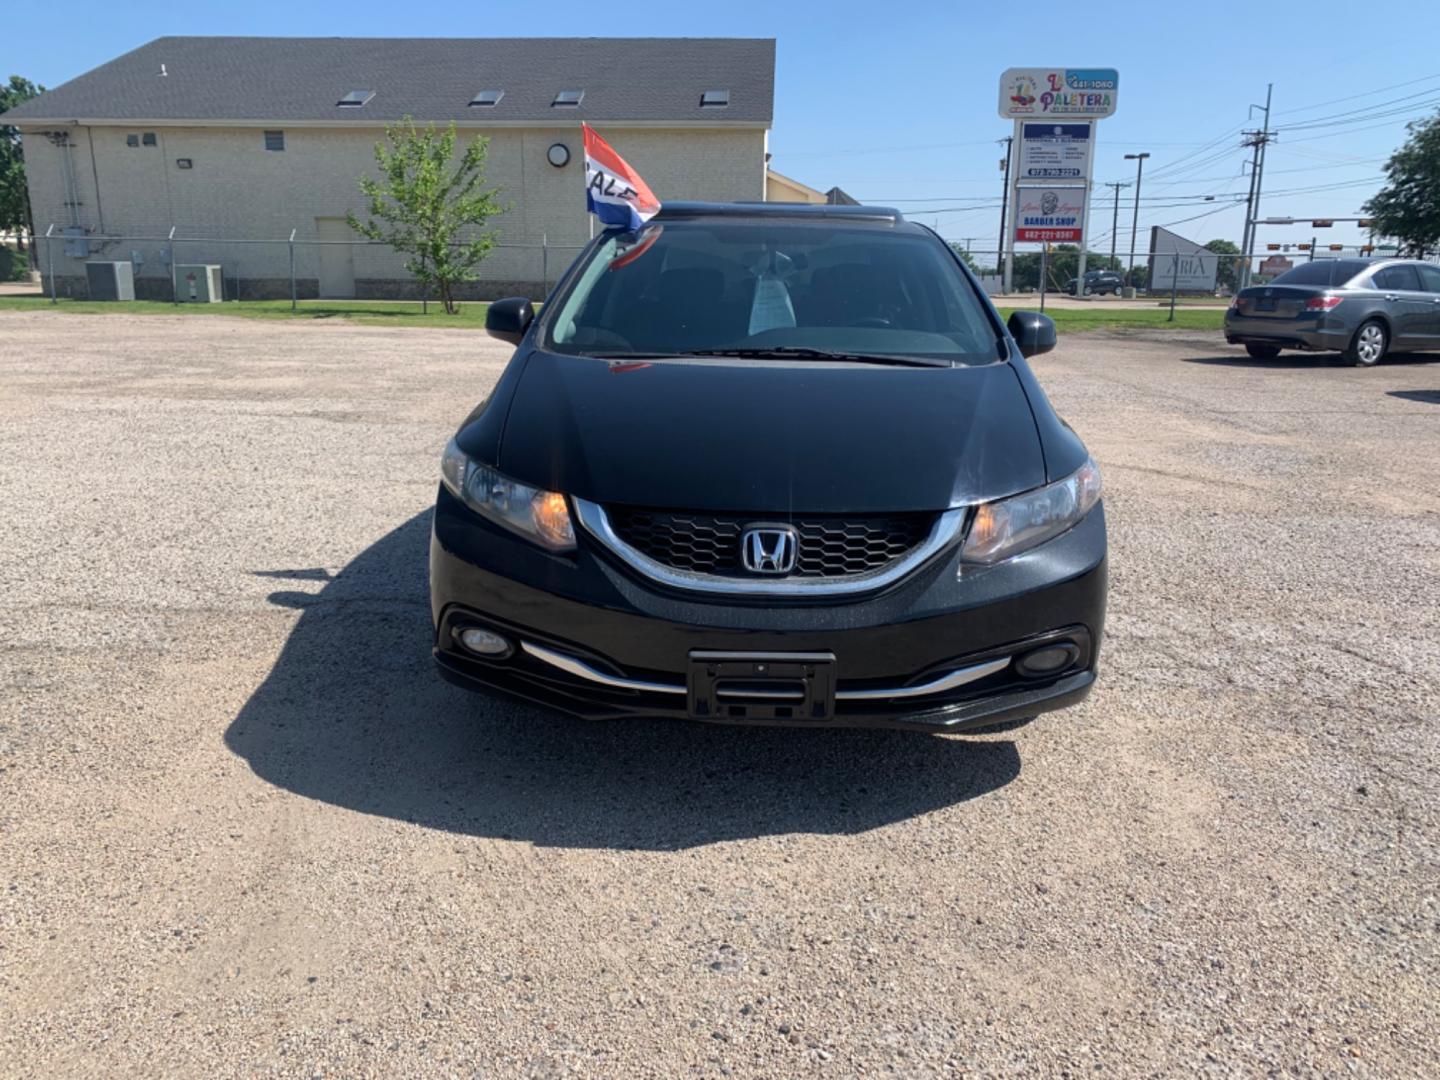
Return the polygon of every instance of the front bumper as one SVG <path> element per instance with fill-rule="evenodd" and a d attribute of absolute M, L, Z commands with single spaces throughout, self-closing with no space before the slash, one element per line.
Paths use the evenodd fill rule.
<path fill-rule="evenodd" d="M 780 718 L 768 710 L 730 710 L 694 717 L 683 691 L 695 652 L 833 654 L 834 710 L 818 726 L 876 726 L 951 731 L 998 723 L 1076 704 L 1088 695 L 1095 678 L 1106 603 L 1106 548 L 1103 506 L 1063 536 L 997 566 L 960 568 L 955 546 L 896 585 L 872 596 L 829 603 L 716 601 L 662 591 L 612 560 L 582 532 L 579 552 L 553 556 L 477 517 L 442 488 L 437 502 L 430 556 L 434 656 L 442 676 L 462 686 L 493 691 L 585 717 L 699 718 L 732 723 L 818 725 L 806 717 Z M 1007 659 L 1052 640 L 1074 645 L 1074 662 L 1050 676 L 1024 679 Z M 454 634 L 465 625 L 484 625 L 516 643 L 515 652 L 501 660 L 486 660 L 462 649 Z"/>
<path fill-rule="evenodd" d="M 1268 318 L 1236 315 L 1233 308 L 1227 311 L 1224 322 L 1226 341 L 1230 344 L 1257 344 L 1312 351 L 1342 351 L 1348 347 L 1353 331 L 1336 316 L 1318 313 L 1292 318 Z"/>

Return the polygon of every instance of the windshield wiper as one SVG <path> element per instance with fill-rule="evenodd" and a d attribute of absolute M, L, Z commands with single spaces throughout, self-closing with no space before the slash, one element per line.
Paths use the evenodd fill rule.
<path fill-rule="evenodd" d="M 861 353 L 825 350 L 811 347 L 791 346 L 772 346 L 690 350 L 675 354 L 679 356 L 704 356 L 767 359 L 810 359 L 926 367 L 949 367 L 949 361 L 891 354 Z"/>

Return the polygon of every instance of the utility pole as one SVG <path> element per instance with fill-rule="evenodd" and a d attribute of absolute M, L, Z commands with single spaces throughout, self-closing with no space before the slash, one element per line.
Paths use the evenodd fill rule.
<path fill-rule="evenodd" d="M 1128 182 L 1108 182 L 1104 185 L 1114 189 L 1114 209 L 1112 221 L 1112 237 L 1110 257 L 1110 268 L 1115 267 L 1118 233 L 1118 218 L 1120 189 L 1131 186 Z"/>
<path fill-rule="evenodd" d="M 1258 171 L 1259 141 L 1248 141 L 1241 144 L 1252 146 L 1252 156 L 1246 205 L 1246 213 L 1240 246 L 1242 254 L 1238 268 L 1236 287 L 1237 292 L 1247 286 L 1250 278 L 1255 230 L 1254 212 L 1255 186 Z M 1251 133 L 1245 133 L 1248 140 Z"/>
<path fill-rule="evenodd" d="M 1264 118 L 1261 130 L 1245 132 L 1246 141 L 1241 144 L 1253 147 L 1252 161 L 1251 192 L 1247 208 L 1247 215 L 1242 246 L 1244 259 L 1238 284 L 1241 289 L 1248 286 L 1251 276 L 1252 257 L 1263 184 L 1263 174 L 1266 145 L 1275 137 L 1269 128 L 1273 91 L 1273 82 L 1267 85 L 1266 103 L 1263 107 Z M 1251 105 L 1251 112 L 1260 107 L 1256 105 Z"/>
<path fill-rule="evenodd" d="M 998 140 L 1005 145 L 1005 156 L 1003 160 L 1004 185 L 1002 193 L 1002 202 L 997 257 L 997 273 L 1001 278 L 1001 287 L 1003 292 L 1009 293 L 1011 281 L 1011 272 L 1006 256 L 1009 246 L 1007 238 L 1008 201 L 1010 186 L 1010 174 L 1013 136 Z"/>
<path fill-rule="evenodd" d="M 1133 288 L 1131 281 L 1133 276 L 1135 249 L 1138 230 L 1138 217 L 1143 167 L 1143 161 L 1151 155 L 1147 152 L 1123 155 L 1126 160 L 1136 160 L 1137 166 L 1136 193 L 1135 197 L 1129 260 L 1125 280 L 1125 288 Z"/>

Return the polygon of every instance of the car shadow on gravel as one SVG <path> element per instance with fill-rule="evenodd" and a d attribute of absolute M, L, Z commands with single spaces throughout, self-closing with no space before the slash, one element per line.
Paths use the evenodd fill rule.
<path fill-rule="evenodd" d="M 1211 356 L 1183 357 L 1182 362 L 1206 365 L 1280 369 L 1321 368 L 1334 366 L 1351 367 L 1336 353 L 1320 353 L 1286 352 L 1273 359 L 1257 359 L 1242 353 Z M 1383 358 L 1381 366 L 1440 363 L 1440 353 L 1391 353 Z"/>
<path fill-rule="evenodd" d="M 1440 405 L 1440 390 L 1395 390 L 1387 392 L 1389 396 L 1411 401 Z"/>
<path fill-rule="evenodd" d="M 441 681 L 431 666 L 426 564 L 431 515 L 427 510 L 387 535 L 332 577 L 315 570 L 257 569 L 259 575 L 322 584 L 318 591 L 278 591 L 270 600 L 303 611 L 275 664 L 225 732 L 226 744 L 262 778 L 297 794 L 354 810 L 459 833 L 570 847 L 671 850 L 740 838 L 795 832 L 853 834 L 969 800 L 1002 787 L 1019 775 L 1017 746 L 1008 739 L 967 740 L 904 732 L 735 728 L 684 722 L 591 722 L 462 690 Z"/>

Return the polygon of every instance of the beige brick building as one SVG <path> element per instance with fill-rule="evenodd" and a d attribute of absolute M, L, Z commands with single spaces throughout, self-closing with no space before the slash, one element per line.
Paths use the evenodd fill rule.
<path fill-rule="evenodd" d="M 773 101 L 774 41 L 745 39 L 274 39 L 162 38 L 57 88 L 6 115 L 22 131 L 34 218 L 41 235 L 53 225 L 52 240 L 38 244 L 48 289 L 51 251 L 57 292 L 84 296 L 86 260 L 131 261 L 139 297 L 170 298 L 173 264 L 219 263 L 228 297 L 289 296 L 292 244 L 298 296 L 394 297 L 415 294 L 401 258 L 384 246 L 332 242 L 353 238 L 343 220 L 348 210 L 364 213 L 356 178 L 374 172 L 373 149 L 386 124 L 412 115 L 417 122 L 456 123 L 463 141 L 480 134 L 490 139 L 487 179 L 512 207 L 494 222 L 502 244 L 483 265 L 473 296 L 539 291 L 562 271 L 591 234 L 584 203 L 580 121 L 591 123 L 643 175 L 662 200 L 760 200 L 766 197 L 766 151 Z"/>

